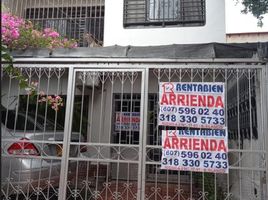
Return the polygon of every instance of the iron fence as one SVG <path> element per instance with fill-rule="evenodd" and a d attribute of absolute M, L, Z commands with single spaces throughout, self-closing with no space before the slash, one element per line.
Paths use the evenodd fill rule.
<path fill-rule="evenodd" d="M 16 65 L 28 79 L 29 83 L 33 82 L 37 83 L 37 95 L 29 95 L 26 90 L 20 89 L 17 79 L 10 74 L 3 72 L 2 81 L 2 145 L 1 149 L 2 157 L 2 181 L 1 190 L 3 199 L 143 199 L 153 200 L 172 199 L 244 199 L 267 199 L 266 171 L 267 145 L 267 104 L 267 69 L 260 65 L 185 65 L 181 64 L 170 66 L 157 65 L 153 67 L 142 65 L 127 67 L 123 64 L 116 68 L 110 66 L 97 68 L 92 64 L 71 67 L 67 64 L 60 67 L 52 64 Z M 228 138 L 230 170 L 228 174 L 165 170 L 160 168 L 162 151 L 161 140 L 161 131 L 169 128 L 158 125 L 157 121 L 159 109 L 159 82 L 220 82 L 225 83 L 226 90 L 225 97 L 225 109 L 229 138 Z M 41 90 L 46 94 L 42 97 L 61 96 L 64 105 L 57 111 L 53 110 L 51 101 L 40 101 L 40 94 Z"/>

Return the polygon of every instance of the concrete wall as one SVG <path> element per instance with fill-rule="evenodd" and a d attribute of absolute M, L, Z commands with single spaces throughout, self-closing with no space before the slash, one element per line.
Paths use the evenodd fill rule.
<path fill-rule="evenodd" d="M 225 42 L 225 1 L 206 0 L 206 22 L 205 26 L 195 27 L 153 27 L 125 28 L 123 26 L 123 0 L 106 0 L 105 7 L 104 46 L 116 45 L 132 45 L 141 46 L 156 45 L 179 44 L 199 43 L 218 42 Z"/>

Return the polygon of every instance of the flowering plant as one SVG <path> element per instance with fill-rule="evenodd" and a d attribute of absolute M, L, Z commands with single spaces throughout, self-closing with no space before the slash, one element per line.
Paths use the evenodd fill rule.
<path fill-rule="evenodd" d="M 8 49 L 24 49 L 28 47 L 45 48 L 50 48 L 50 49 L 59 47 L 72 48 L 77 47 L 77 43 L 74 39 L 69 40 L 66 38 L 62 38 L 59 33 L 50 28 L 42 30 L 35 29 L 32 23 L 21 18 L 13 15 L 9 13 L 1 13 L 1 19 L 2 23 L 1 30 L 2 37 L 1 42 L 1 58 L 7 63 L 7 67 L 5 67 L 5 71 L 14 78 L 18 80 L 20 88 L 24 89 L 28 95 L 37 95 L 36 89 L 39 83 L 35 81 L 29 82 L 27 78 L 23 76 L 21 72 L 16 68 L 13 67 L 13 59 Z M 61 106 L 63 106 L 63 100 L 60 96 L 56 95 L 53 96 L 47 95 L 43 92 L 38 93 L 40 103 L 46 102 L 50 105 L 53 110 L 58 111 Z"/>
<path fill-rule="evenodd" d="M 50 28 L 45 28 L 44 30 L 40 30 L 36 29 L 30 21 L 26 21 L 19 17 L 13 15 L 9 13 L 2 13 L 1 16 L 2 25 L 1 28 L 2 39 L 2 43 L 8 46 L 9 49 L 24 49 L 28 47 L 32 47 L 51 48 L 49 49 L 61 47 L 68 48 L 73 48 L 77 47 L 77 42 L 73 39 L 69 40 L 66 38 L 61 37 L 59 33 Z"/>
<path fill-rule="evenodd" d="M 58 111 L 61 106 L 62 108 L 63 104 L 63 100 L 60 96 L 56 95 L 52 95 L 46 96 L 44 92 L 42 90 L 39 94 L 39 98 L 40 97 L 38 101 L 39 102 L 47 102 L 50 106 L 51 104 L 51 108 L 56 111 Z"/>
<path fill-rule="evenodd" d="M 25 24 L 24 20 L 18 17 L 12 15 L 8 13 L 2 13 L 1 16 L 2 25 L 1 29 L 2 39 L 4 44 L 8 45 L 12 43 L 12 41 L 17 40 L 19 37 L 20 36 L 19 29 L 25 25 Z"/>

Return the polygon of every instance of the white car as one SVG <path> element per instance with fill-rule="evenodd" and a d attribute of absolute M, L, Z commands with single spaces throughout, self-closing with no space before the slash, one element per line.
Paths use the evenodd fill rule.
<path fill-rule="evenodd" d="M 53 122 L 49 120 L 45 120 L 43 116 L 38 115 L 37 118 L 34 114 L 30 113 L 25 114 L 20 112 L 17 113 L 13 110 L 5 110 L 1 112 L 2 114 L 1 126 L 2 132 L 2 161 L 1 184 L 2 197 L 7 199 L 10 195 L 19 193 L 25 196 L 30 196 L 29 193 L 40 190 L 38 189 L 44 190 L 49 187 L 51 191 L 58 189 L 60 176 L 62 149 L 63 135 L 64 137 L 63 127 Z M 70 156 L 78 156 L 80 153 L 80 149 L 76 146 L 70 146 Z M 84 140 L 81 134 L 73 133 L 72 132 L 71 141 L 76 142 Z M 69 173 L 68 177 L 74 176 L 76 163 L 69 163 Z M 48 156 L 52 156 L 59 159 L 47 159 Z"/>

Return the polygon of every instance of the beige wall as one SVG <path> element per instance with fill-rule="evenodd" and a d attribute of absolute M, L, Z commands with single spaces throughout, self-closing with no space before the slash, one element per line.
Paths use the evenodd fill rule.
<path fill-rule="evenodd" d="M 255 33 L 245 33 L 227 34 L 226 37 L 226 42 L 229 43 L 242 43 L 249 42 L 247 43 L 254 42 L 268 42 L 268 32 L 259 32 Z"/>

